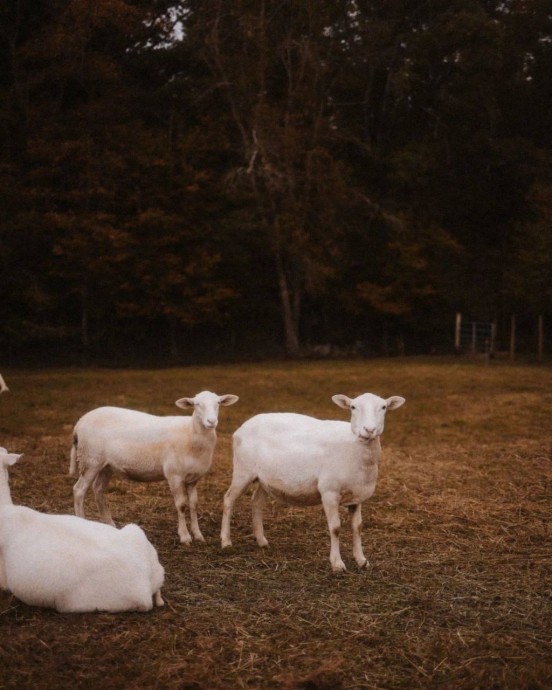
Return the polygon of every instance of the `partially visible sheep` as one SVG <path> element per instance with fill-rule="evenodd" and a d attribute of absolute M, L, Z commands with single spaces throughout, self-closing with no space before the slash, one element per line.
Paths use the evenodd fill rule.
<path fill-rule="evenodd" d="M 1 374 L 0 375 L 0 393 L 7 392 L 9 391 L 9 389 L 5 382 L 5 381 Z"/>
<path fill-rule="evenodd" d="M 173 416 L 156 416 L 138 411 L 114 407 L 101 407 L 86 413 L 77 423 L 74 429 L 71 453 L 70 474 L 74 474 L 78 463 L 80 476 L 73 489 L 76 515 L 84 517 L 84 497 L 91 484 L 103 521 L 115 525 L 105 499 L 104 492 L 113 473 L 118 473 L 130 479 L 144 482 L 167 480 L 178 512 L 178 533 L 182 544 L 190 544 L 192 539 L 187 526 L 184 511 L 188 501 L 193 539 L 204 541 L 197 519 L 197 482 L 211 468 L 216 440 L 216 430 L 220 406 L 232 405 L 238 401 L 238 395 L 220 395 L 205 390 L 192 398 L 181 398 L 174 403 L 181 408 L 194 408 L 191 417 Z"/>
<path fill-rule="evenodd" d="M 331 398 L 337 405 L 351 411 L 351 422 L 316 419 L 308 416 L 290 413 L 276 413 L 260 414 L 246 421 L 233 435 L 234 454 L 232 483 L 225 495 L 221 531 L 222 548 L 231 546 L 230 523 L 234 502 L 253 481 L 257 483 L 252 498 L 252 517 L 254 534 L 260 546 L 267 546 L 262 519 L 263 507 L 268 496 L 296 506 L 323 505 L 331 537 L 330 561 L 334 572 L 347 569 L 340 555 L 339 538 L 340 524 L 339 505 L 347 506 L 352 515 L 353 554 L 359 568 L 369 564 L 363 553 L 360 534 L 361 524 L 361 504 L 374 493 L 377 478 L 381 447 L 379 438 L 383 431 L 386 410 L 398 409 L 406 400 L 396 395 L 386 399 L 367 393 L 353 399 L 339 394 Z"/>
<path fill-rule="evenodd" d="M 9 590 L 25 604 L 54 608 L 61 612 L 81 612 L 98 611 L 117 612 L 130 610 L 147 611 L 164 604 L 160 591 L 164 578 L 164 568 L 160 565 L 156 551 L 140 527 L 130 524 L 121 529 L 69 515 L 57 515 L 45 514 L 26 507 L 13 505 L 9 487 L 8 467 L 14 464 L 21 456 L 0 448 L 0 588 Z"/>

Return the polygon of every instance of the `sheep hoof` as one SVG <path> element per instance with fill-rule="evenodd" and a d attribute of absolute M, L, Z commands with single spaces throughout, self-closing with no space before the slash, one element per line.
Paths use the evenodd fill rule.
<path fill-rule="evenodd" d="M 192 538 L 189 534 L 188 536 L 182 537 L 180 537 L 180 543 L 184 546 L 190 546 L 192 542 Z"/>
<path fill-rule="evenodd" d="M 369 569 L 367 568 L 371 565 L 370 564 L 367 558 L 363 559 L 365 560 L 357 561 L 358 568 L 361 569 Z"/>
<path fill-rule="evenodd" d="M 332 569 L 334 573 L 336 573 L 345 572 L 347 569 L 344 563 L 342 561 L 335 564 L 332 564 Z"/>
<path fill-rule="evenodd" d="M 268 547 L 269 543 L 267 539 L 264 537 L 257 539 L 257 542 L 260 547 Z"/>
<path fill-rule="evenodd" d="M 229 540 L 224 540 L 222 541 L 221 542 L 221 548 L 226 549 L 224 548 L 229 548 L 232 546 L 232 542 Z"/>
<path fill-rule="evenodd" d="M 194 540 L 201 543 L 205 543 L 205 539 L 201 533 L 194 535 Z"/>

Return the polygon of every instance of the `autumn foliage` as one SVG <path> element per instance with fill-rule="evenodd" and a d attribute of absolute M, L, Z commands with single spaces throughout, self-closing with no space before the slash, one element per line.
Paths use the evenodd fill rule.
<path fill-rule="evenodd" d="M 398 341 L 414 352 L 449 349 L 453 313 L 505 323 L 512 312 L 552 316 L 549 270 L 552 261 L 550 152 L 551 28 L 546 2 L 487 2 L 471 0 L 393 3 L 299 0 L 250 2 L 119 0 L 5 0 L 0 15 L 0 354 L 16 362 L 28 356 L 109 359 L 275 352 L 300 353 L 321 342 L 368 352 L 393 351 Z"/>

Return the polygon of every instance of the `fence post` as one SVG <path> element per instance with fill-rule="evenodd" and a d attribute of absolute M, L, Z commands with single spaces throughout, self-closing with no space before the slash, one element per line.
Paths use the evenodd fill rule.
<path fill-rule="evenodd" d="M 461 322 L 462 318 L 461 313 L 457 312 L 456 314 L 455 325 L 454 347 L 456 353 L 460 353 L 460 340 Z"/>

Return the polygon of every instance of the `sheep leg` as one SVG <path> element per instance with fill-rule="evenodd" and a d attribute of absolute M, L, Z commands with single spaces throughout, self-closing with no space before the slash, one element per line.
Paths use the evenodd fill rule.
<path fill-rule="evenodd" d="M 185 508 L 187 500 L 181 475 L 175 475 L 167 477 L 167 478 L 174 501 L 178 516 L 178 531 L 180 542 L 184 545 L 189 545 L 192 541 L 192 537 L 188 530 L 185 517 Z"/>
<path fill-rule="evenodd" d="M 191 529 L 194 539 L 200 542 L 204 542 L 205 540 L 200 530 L 198 522 L 197 509 L 198 497 L 196 483 L 192 484 L 188 484 L 186 487 L 189 505 Z"/>
<path fill-rule="evenodd" d="M 353 547 L 353 555 L 357 564 L 360 568 L 367 567 L 369 563 L 363 552 L 361 537 L 362 516 L 361 509 L 361 504 L 357 504 L 349 506 L 349 510 L 351 513 L 352 537 Z"/>
<path fill-rule="evenodd" d="M 244 478 L 237 478 L 234 475 L 231 485 L 225 494 L 223 504 L 223 512 L 221 528 L 221 546 L 224 548 L 232 546 L 230 531 L 230 525 L 232 512 L 234 503 L 245 490 L 252 480 L 250 477 Z"/>
<path fill-rule="evenodd" d="M 161 593 L 159 589 L 158 591 L 154 593 L 154 604 L 157 606 L 164 606 L 165 603 L 161 595 Z"/>
<path fill-rule="evenodd" d="M 263 522 L 263 509 L 267 498 L 267 494 L 261 484 L 258 484 L 253 493 L 251 498 L 253 531 L 259 546 L 264 547 L 268 546 L 268 542 L 264 535 Z"/>
<path fill-rule="evenodd" d="M 111 512 L 104 493 L 112 476 L 112 470 L 107 466 L 105 466 L 93 481 L 92 486 L 94 492 L 95 498 L 102 521 L 115 527 L 115 524 Z"/>
<path fill-rule="evenodd" d="M 81 475 L 73 487 L 75 516 L 85 518 L 84 503 L 85 496 L 92 483 L 95 479 L 98 473 L 97 469 L 94 467 L 88 467 Z"/>
<path fill-rule="evenodd" d="M 333 492 L 329 492 L 322 495 L 322 502 L 327 519 L 330 536 L 331 545 L 330 552 L 330 562 L 334 572 L 346 571 L 346 567 L 340 555 L 339 536 L 341 524 L 339 514 L 339 495 Z"/>

